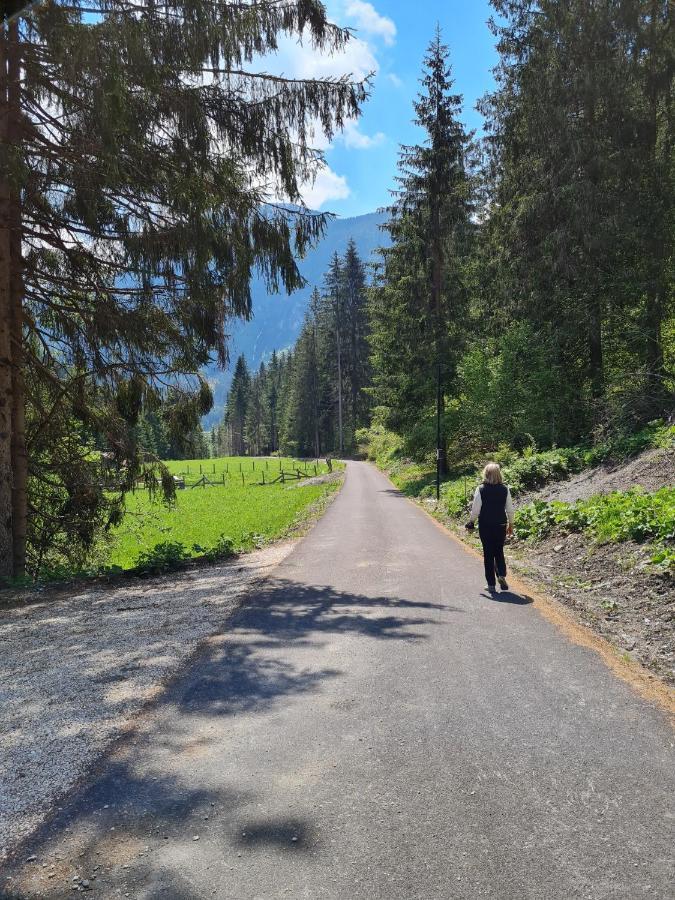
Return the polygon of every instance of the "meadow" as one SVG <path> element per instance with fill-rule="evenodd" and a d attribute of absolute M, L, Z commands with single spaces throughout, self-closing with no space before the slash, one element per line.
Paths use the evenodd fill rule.
<path fill-rule="evenodd" d="M 277 458 L 259 459 L 230 457 L 228 458 L 166 462 L 170 471 L 185 482 L 185 488 L 177 489 L 175 502 L 170 504 L 149 497 L 147 490 L 140 488 L 127 498 L 125 519 L 112 535 L 107 565 L 124 569 L 134 568 L 145 554 L 151 553 L 157 545 L 184 545 L 184 556 L 199 557 L 205 555 L 228 540 L 234 552 L 248 550 L 284 535 L 307 514 L 308 508 L 338 488 L 338 483 L 308 484 L 304 480 L 291 480 L 284 475 L 285 482 L 269 483 L 284 474 L 299 470 L 308 478 L 328 472 L 324 460 L 317 463 Z M 333 463 L 334 470 L 340 467 L 338 463 Z M 209 480 L 200 484 L 203 477 Z"/>

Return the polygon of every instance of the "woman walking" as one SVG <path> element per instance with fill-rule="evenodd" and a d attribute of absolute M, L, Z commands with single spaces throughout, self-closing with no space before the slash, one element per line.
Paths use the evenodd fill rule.
<path fill-rule="evenodd" d="M 496 578 L 502 590 L 509 590 L 506 578 L 507 571 L 504 553 L 504 545 L 507 533 L 513 535 L 514 508 L 509 488 L 504 484 L 500 467 L 497 463 L 488 463 L 483 472 L 483 482 L 475 491 L 470 517 L 466 527 L 471 530 L 478 519 L 479 534 L 483 549 L 485 572 L 488 588 L 493 593 L 496 589 Z"/>

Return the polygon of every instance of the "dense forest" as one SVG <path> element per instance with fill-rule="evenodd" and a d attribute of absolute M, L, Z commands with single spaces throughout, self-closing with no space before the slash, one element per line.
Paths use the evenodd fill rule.
<path fill-rule="evenodd" d="M 254 65 L 284 37 L 304 36 L 319 52 L 343 49 L 353 35 L 330 24 L 320 0 L 234 4 L 172 0 L 168 17 L 156 4 L 124 0 L 48 3 L 0 31 L 0 577 L 20 574 L 46 552 L 82 560 L 99 535 L 122 520 L 125 494 L 141 475 L 171 499 L 174 483 L 161 459 L 224 453 L 350 454 L 373 428 L 397 433 L 412 456 L 436 455 L 445 467 L 506 442 L 515 447 L 589 443 L 674 412 L 675 318 L 673 299 L 675 44 L 669 0 L 537 0 L 492 0 L 498 57 L 495 90 L 480 101 L 486 135 L 468 134 L 440 29 L 428 48 L 415 113 L 420 143 L 402 147 L 386 228 L 391 243 L 366 266 L 353 245 L 334 260 L 315 290 L 297 344 L 280 350 L 252 373 L 240 358 L 220 426 L 205 436 L 199 423 L 213 404 L 204 369 L 215 360 L 227 365 L 229 322 L 251 316 L 251 278 L 257 274 L 271 291 L 303 287 L 296 261 L 320 238 L 327 219 L 302 207 L 301 187 L 324 163 L 313 144 L 317 126 L 328 140 L 362 109 L 370 84 L 345 78 L 291 79 L 263 74 Z M 117 473 L 116 491 L 101 476 L 101 459 Z"/>
<path fill-rule="evenodd" d="M 498 24 L 492 23 L 500 54 L 496 90 L 481 101 L 487 135 L 479 143 L 463 129 L 461 98 L 454 93 L 449 54 L 438 33 L 428 49 L 415 114 L 423 139 L 418 146 L 401 147 L 398 178 L 387 227 L 392 239 L 365 285 L 363 267 L 357 259 L 336 260 L 311 303 L 301 336 L 293 350 L 246 382 L 242 373 L 230 396 L 224 424 L 244 435 L 238 451 L 280 446 L 297 453 L 352 452 L 356 433 L 372 417 L 373 427 L 396 431 L 414 456 L 436 452 L 436 405 L 440 398 L 442 457 L 450 464 L 502 444 L 544 447 L 594 441 L 675 411 L 675 314 L 673 302 L 675 43 L 668 2 L 559 3 L 494 0 Z M 257 415 L 254 397 L 269 397 L 271 383 L 283 406 L 276 439 L 262 445 L 246 435 Z"/>
<path fill-rule="evenodd" d="M 369 423 L 370 401 L 367 391 L 370 383 L 366 278 L 365 267 L 352 240 L 343 257 L 334 256 L 321 288 L 313 291 L 299 338 L 292 350 L 273 355 L 268 365 L 262 364 L 256 373 L 249 373 L 244 356 L 237 360 L 223 420 L 212 436 L 214 454 L 262 454 L 279 451 L 285 454 L 317 457 L 329 453 L 354 452 L 356 431 Z"/>

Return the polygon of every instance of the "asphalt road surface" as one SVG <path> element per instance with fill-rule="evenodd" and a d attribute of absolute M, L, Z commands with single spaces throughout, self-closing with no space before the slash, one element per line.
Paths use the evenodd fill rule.
<path fill-rule="evenodd" d="M 12 873 L 23 897 L 75 897 L 78 877 L 90 880 L 91 896 L 181 900 L 201 898 L 347 900 L 425 900 L 486 897 L 500 900 L 673 897 L 673 733 L 666 716 L 614 676 L 594 651 L 575 645 L 518 593 L 489 596 L 483 588 L 482 566 L 367 464 L 352 463 L 343 490 L 319 524 L 171 688 L 138 735 L 109 757 L 25 852 L 38 858 Z"/>

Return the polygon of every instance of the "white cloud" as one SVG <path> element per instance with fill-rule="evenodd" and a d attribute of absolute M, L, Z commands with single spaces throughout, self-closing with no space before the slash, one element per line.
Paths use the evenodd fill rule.
<path fill-rule="evenodd" d="M 346 147 L 350 149 L 370 149 L 383 143 L 386 139 L 386 135 L 382 132 L 378 132 L 372 136 L 365 134 L 360 131 L 358 122 L 351 120 L 346 122 L 343 132 L 338 137 L 343 140 Z"/>
<path fill-rule="evenodd" d="M 394 73 L 388 73 L 387 76 L 388 79 L 395 87 L 400 88 L 403 86 L 403 81 L 399 76 Z"/>
<path fill-rule="evenodd" d="M 395 43 L 397 31 L 396 26 L 392 19 L 379 14 L 371 3 L 360 0 L 348 0 L 346 8 L 346 15 L 354 20 L 357 26 L 367 33 L 379 36 L 383 39 L 386 45 L 391 46 Z"/>
<path fill-rule="evenodd" d="M 347 199 L 351 193 L 349 186 L 345 177 L 337 174 L 327 166 L 323 166 L 319 171 L 313 182 L 304 186 L 301 192 L 304 201 L 309 208 L 319 210 L 327 201 Z"/>
<path fill-rule="evenodd" d="M 304 40 L 294 40 L 287 38 L 280 40 L 278 53 L 268 59 L 274 60 L 273 71 L 290 77 L 301 78 L 319 78 L 349 76 L 358 81 L 363 80 L 368 74 L 378 71 L 379 65 L 371 48 L 366 42 L 354 37 L 349 40 L 342 51 L 329 54 L 318 51 L 306 36 Z"/>

